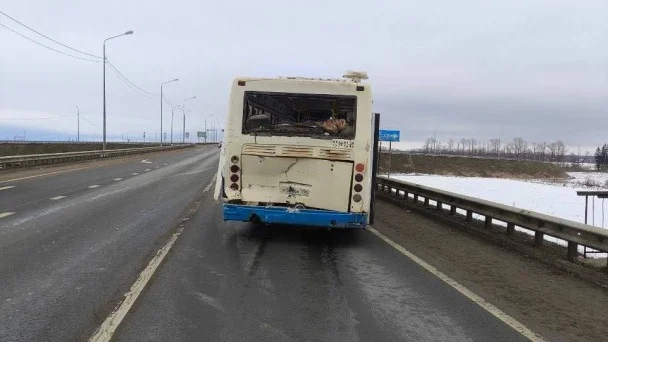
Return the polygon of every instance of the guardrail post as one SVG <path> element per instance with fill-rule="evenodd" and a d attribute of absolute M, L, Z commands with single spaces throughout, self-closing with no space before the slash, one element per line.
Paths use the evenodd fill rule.
<path fill-rule="evenodd" d="M 418 204 L 419 202 L 419 196 L 418 194 L 414 194 L 414 204 Z"/>
<path fill-rule="evenodd" d="M 466 210 L 466 222 L 471 222 L 472 220 L 473 212 L 468 210 Z"/>
<path fill-rule="evenodd" d="M 568 242 L 568 252 L 567 259 L 570 261 L 574 261 L 575 257 L 577 257 L 578 252 L 577 249 L 577 243 L 569 241 Z"/>
<path fill-rule="evenodd" d="M 486 216 L 485 219 L 485 225 L 484 225 L 486 229 L 487 229 L 491 228 L 492 224 L 492 217 L 488 216 Z"/>
<path fill-rule="evenodd" d="M 511 223 L 507 223 L 507 232 L 505 232 L 509 235 L 513 235 L 515 231 L 515 224 Z"/>
<path fill-rule="evenodd" d="M 442 210 L 442 202 L 438 201 L 436 201 L 436 210 Z"/>
<path fill-rule="evenodd" d="M 456 213 L 456 207 L 455 205 L 451 205 L 450 208 L 450 215 L 455 215 Z"/>
<path fill-rule="evenodd" d="M 424 207 L 428 207 L 429 205 L 429 199 L 430 198 L 426 197 L 424 199 Z"/>
<path fill-rule="evenodd" d="M 542 232 L 538 231 L 536 231 L 535 234 L 535 245 L 537 246 L 541 246 L 543 242 L 543 239 L 544 235 Z"/>

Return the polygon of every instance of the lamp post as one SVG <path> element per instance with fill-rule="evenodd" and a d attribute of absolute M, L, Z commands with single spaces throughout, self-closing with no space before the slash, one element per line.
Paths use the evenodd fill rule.
<path fill-rule="evenodd" d="M 185 143 L 185 121 L 186 115 L 185 117 L 186 112 L 185 107 L 185 103 L 187 100 L 196 99 L 196 96 L 192 96 L 194 97 L 190 97 L 183 100 L 183 136 L 182 134 L 183 143 Z"/>
<path fill-rule="evenodd" d="M 163 119 L 162 113 L 163 95 L 163 87 L 165 84 L 178 81 L 178 78 L 164 82 L 161 84 L 160 95 L 160 111 L 161 131 L 160 146 L 163 146 Z"/>
<path fill-rule="evenodd" d="M 215 116 L 212 114 L 208 116 L 205 119 L 205 135 L 204 139 L 205 137 L 204 143 L 206 143 L 207 139 L 206 137 L 208 133 L 207 128 L 207 122 L 208 118 Z"/>
<path fill-rule="evenodd" d="M 172 112 L 171 125 L 171 129 L 170 134 L 171 144 L 173 144 L 173 122 L 174 110 L 180 108 L 181 106 L 179 105 L 175 107 L 172 107 Z"/>
<path fill-rule="evenodd" d="M 134 31 L 130 30 L 124 33 L 105 39 L 103 43 L 103 145 L 102 149 L 105 150 L 106 148 L 106 88 L 105 90 L 106 81 L 105 77 L 106 73 L 106 63 L 105 44 L 108 40 L 122 36 L 127 35 L 132 35 Z"/>

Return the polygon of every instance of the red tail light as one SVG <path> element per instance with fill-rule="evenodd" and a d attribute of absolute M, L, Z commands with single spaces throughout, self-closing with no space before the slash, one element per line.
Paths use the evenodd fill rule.
<path fill-rule="evenodd" d="M 365 169 L 365 165 L 363 163 L 360 163 L 356 164 L 355 168 L 357 172 L 363 172 Z"/>

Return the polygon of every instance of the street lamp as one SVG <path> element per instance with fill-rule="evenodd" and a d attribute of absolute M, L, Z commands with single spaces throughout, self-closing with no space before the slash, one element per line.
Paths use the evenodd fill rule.
<path fill-rule="evenodd" d="M 204 143 L 206 143 L 206 138 L 207 140 L 206 136 L 208 132 L 207 131 L 207 122 L 208 118 L 215 116 L 212 114 L 208 116 L 205 119 L 205 138 L 204 136 L 205 140 Z"/>
<path fill-rule="evenodd" d="M 194 97 L 190 97 L 183 100 L 183 133 L 182 137 L 183 139 L 183 143 L 185 143 L 185 117 L 186 112 L 185 107 L 185 103 L 187 100 L 196 99 L 196 96 L 192 96 Z"/>
<path fill-rule="evenodd" d="M 161 147 L 163 144 L 163 138 L 162 118 L 162 113 L 163 93 L 163 87 L 165 84 L 178 81 L 178 78 L 164 82 L 161 84 L 160 95 L 160 109 L 161 129 L 161 139 L 160 137 Z"/>
<path fill-rule="evenodd" d="M 103 43 L 103 148 L 101 149 L 106 150 L 106 88 L 105 90 L 106 81 L 105 76 L 106 72 L 106 64 L 105 45 L 106 41 L 115 38 L 126 35 L 132 35 L 134 31 L 130 30 L 124 33 L 105 39 Z"/>
<path fill-rule="evenodd" d="M 175 107 L 172 107 L 172 112 L 171 125 L 171 129 L 170 134 L 171 144 L 173 144 L 173 122 L 174 110 L 177 109 L 181 108 L 181 105 L 179 105 Z"/>

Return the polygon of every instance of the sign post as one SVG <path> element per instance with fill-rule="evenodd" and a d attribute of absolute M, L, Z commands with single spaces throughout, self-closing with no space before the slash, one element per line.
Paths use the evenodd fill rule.
<path fill-rule="evenodd" d="M 400 131 L 398 130 L 379 130 L 379 141 L 388 141 L 389 143 L 389 156 L 388 173 L 388 177 L 390 177 L 391 165 L 391 144 L 394 140 L 394 142 L 399 142 L 400 140 Z"/>

